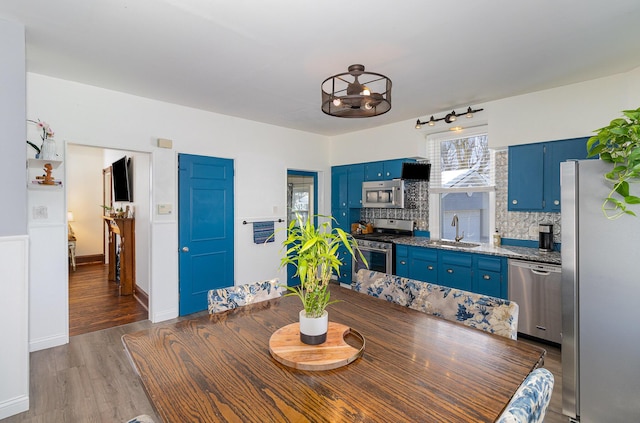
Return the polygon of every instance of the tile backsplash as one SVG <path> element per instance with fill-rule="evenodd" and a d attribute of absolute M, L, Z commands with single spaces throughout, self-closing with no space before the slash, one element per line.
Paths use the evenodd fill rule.
<path fill-rule="evenodd" d="M 514 212 L 507 211 L 508 169 L 508 150 L 499 150 L 495 154 L 496 212 L 496 227 L 503 238 L 538 241 L 538 224 L 543 223 L 553 223 L 554 237 L 554 242 L 561 243 L 561 228 L 560 213 Z M 413 182 L 405 181 L 405 209 L 397 209 L 362 208 L 360 217 L 362 221 L 371 222 L 377 218 L 385 218 L 414 220 L 419 229 L 428 230 L 429 212 L 428 196 L 429 192 L 429 184 L 426 180 Z"/>
<path fill-rule="evenodd" d="M 554 242 L 558 243 L 561 242 L 561 230 L 560 213 L 520 212 L 511 212 L 507 210 L 508 204 L 508 150 L 496 151 L 495 158 L 496 206 L 496 227 L 504 238 L 508 238 L 538 241 L 538 225 L 541 223 L 549 223 L 553 224 L 554 236 Z"/>
<path fill-rule="evenodd" d="M 429 217 L 428 198 L 428 181 L 405 181 L 405 209 L 367 208 L 361 209 L 361 220 L 372 223 L 374 219 L 380 218 L 413 220 L 419 229 L 427 230 Z"/>

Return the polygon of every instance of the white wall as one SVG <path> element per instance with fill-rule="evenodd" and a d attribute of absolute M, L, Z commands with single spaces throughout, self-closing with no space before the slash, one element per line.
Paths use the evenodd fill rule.
<path fill-rule="evenodd" d="M 76 256 L 82 256 L 103 254 L 103 239 L 104 225 L 102 217 L 103 211 L 101 207 L 102 201 L 102 183 L 103 153 L 102 149 L 73 144 L 67 144 L 66 163 L 67 175 L 66 179 L 67 195 L 67 209 L 73 212 L 75 222 L 70 223 L 76 236 Z"/>
<path fill-rule="evenodd" d="M 331 138 L 331 165 L 338 165 L 399 158 L 416 157 L 426 157 L 426 146 L 424 133 L 415 129 L 415 120 L 409 122 L 405 121 L 367 130 L 349 133 Z"/>
<path fill-rule="evenodd" d="M 177 282 L 177 153 L 197 154 L 234 159 L 235 168 L 235 267 L 236 283 L 240 284 L 277 276 L 284 277 L 286 273 L 278 270 L 282 233 L 269 245 L 254 245 L 247 226 L 240 223 L 245 219 L 286 217 L 286 173 L 288 168 L 323 172 L 320 176 L 320 212 L 329 213 L 329 190 L 323 188 L 329 184 L 329 147 L 325 137 L 188 108 L 35 74 L 27 74 L 27 101 L 29 115 L 38 116 L 50 123 L 56 131 L 56 137 L 75 141 L 82 140 L 82 144 L 151 153 L 152 181 L 151 223 L 150 318 L 157 321 L 175 317 L 178 311 Z M 172 215 L 157 215 L 156 204 L 171 204 L 176 212 Z M 173 139 L 173 150 L 156 148 L 156 138 Z M 60 304 L 50 303 L 47 308 L 60 308 Z"/>
<path fill-rule="evenodd" d="M 637 77 L 633 73 L 621 74 L 557 88 L 499 100 L 486 104 L 489 111 L 489 142 L 491 147 L 496 148 L 511 145 L 573 138 L 593 135 L 593 131 L 608 124 L 612 119 L 621 116 L 620 112 L 628 107 L 627 91 L 630 80 Z"/>
<path fill-rule="evenodd" d="M 2 149 L 0 156 L 0 180 L 2 181 L 3 209 L 0 221 L 0 280 L 2 287 L 0 298 L 0 319 L 3 323 L 0 348 L 0 419 L 28 410 L 29 406 L 29 369 L 28 336 L 29 311 L 28 296 L 28 270 L 29 264 L 27 228 L 27 203 L 25 162 L 26 158 L 25 103 L 25 30 L 22 24 L 0 20 L 0 56 L 2 60 L 0 71 L 0 142 Z"/>
<path fill-rule="evenodd" d="M 476 114 L 482 124 L 488 124 L 490 146 L 497 149 L 512 145 L 589 136 L 597 129 L 606 125 L 613 119 L 621 116 L 621 110 L 640 108 L 640 67 L 629 72 L 538 92 L 498 100 L 479 105 L 470 105 L 475 108 L 483 107 L 484 111 Z M 415 130 L 415 119 L 368 130 L 355 132 L 331 138 L 331 164 L 336 165 L 404 157 L 426 157 L 426 136 L 433 131 L 446 131 L 446 126 L 440 122 L 431 130 L 424 127 L 420 130 Z M 424 121 L 430 115 L 443 116 L 451 110 L 438 111 L 425 111 L 423 115 L 415 117 Z M 463 126 L 470 122 L 460 119 Z M 455 109 L 467 107 L 465 103 Z"/>

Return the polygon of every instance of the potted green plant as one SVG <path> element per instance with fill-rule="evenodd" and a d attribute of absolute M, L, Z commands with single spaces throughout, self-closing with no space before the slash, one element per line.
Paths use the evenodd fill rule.
<path fill-rule="evenodd" d="M 287 230 L 287 237 L 283 242 L 283 247 L 286 251 L 281 260 L 281 267 L 285 267 L 290 264 L 296 267 L 295 276 L 300 277 L 300 285 L 293 287 L 285 287 L 290 291 L 287 296 L 298 296 L 302 303 L 303 308 L 300 312 L 300 338 L 303 343 L 314 345 L 325 343 L 328 327 L 328 314 L 326 307 L 335 302 L 330 300 L 329 282 L 334 272 L 339 272 L 339 266 L 343 264 L 338 255 L 338 249 L 343 245 L 349 253 L 348 259 L 358 254 L 360 259 L 367 265 L 366 260 L 358 248 L 354 238 L 340 228 L 332 228 L 328 225 L 333 218 L 316 227 L 311 218 L 306 220 L 300 215 L 296 213 L 296 219 L 291 222 Z M 326 218 L 326 216 L 317 215 L 321 218 Z"/>
<path fill-rule="evenodd" d="M 630 194 L 630 182 L 637 181 L 640 177 L 640 108 L 633 110 L 626 110 L 622 112 L 625 117 L 612 120 L 609 125 L 595 131 L 596 135 L 590 138 L 587 143 L 588 157 L 599 155 L 601 161 L 612 163 L 612 170 L 604 175 L 605 179 L 613 184 L 612 189 L 602 205 L 603 214 L 609 219 L 616 219 L 626 214 L 636 216 L 633 211 L 628 209 L 628 205 L 640 204 L 640 197 Z"/>

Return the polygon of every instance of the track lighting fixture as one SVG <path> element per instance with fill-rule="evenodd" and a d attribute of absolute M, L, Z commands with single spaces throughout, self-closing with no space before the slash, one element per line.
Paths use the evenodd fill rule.
<path fill-rule="evenodd" d="M 473 110 L 471 107 L 468 107 L 466 111 L 462 114 L 456 113 L 456 111 L 454 110 L 443 117 L 439 118 L 436 118 L 432 115 L 428 121 L 422 122 L 418 119 L 415 126 L 416 129 L 420 129 L 423 125 L 434 126 L 437 121 L 443 121 L 448 124 L 456 121 L 458 117 L 463 115 L 470 119 L 474 114 L 483 110 L 482 108 Z"/>

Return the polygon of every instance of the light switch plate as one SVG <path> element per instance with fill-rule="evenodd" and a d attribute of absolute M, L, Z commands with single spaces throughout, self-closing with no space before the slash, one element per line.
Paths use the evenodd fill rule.
<path fill-rule="evenodd" d="M 164 148 L 171 149 L 172 147 L 172 140 L 168 139 L 160 138 L 157 139 L 157 144 L 159 148 Z"/>
<path fill-rule="evenodd" d="M 172 214 L 172 205 L 170 204 L 159 204 L 157 205 L 158 215 L 167 215 Z"/>

